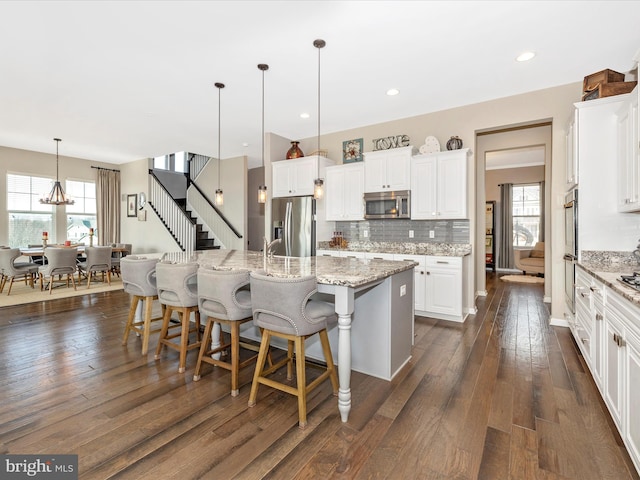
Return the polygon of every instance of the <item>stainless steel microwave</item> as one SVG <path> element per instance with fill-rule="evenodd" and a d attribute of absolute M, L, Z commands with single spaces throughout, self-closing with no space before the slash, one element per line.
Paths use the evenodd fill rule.
<path fill-rule="evenodd" d="M 410 218 L 410 191 L 389 191 L 387 192 L 364 193 L 365 215 L 365 219 L 389 219 Z"/>

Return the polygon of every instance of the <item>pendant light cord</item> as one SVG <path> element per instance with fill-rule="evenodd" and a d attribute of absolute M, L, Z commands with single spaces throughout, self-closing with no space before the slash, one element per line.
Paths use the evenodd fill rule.
<path fill-rule="evenodd" d="M 321 80 L 321 65 L 320 52 L 322 48 L 326 45 L 325 41 L 321 39 L 317 39 L 312 43 L 318 50 L 318 78 L 317 87 L 318 107 L 317 114 L 318 118 L 317 133 L 317 152 L 318 156 L 317 169 L 317 178 L 320 179 L 320 129 L 321 107 L 321 94 L 320 90 Z"/>
<path fill-rule="evenodd" d="M 221 180 L 220 168 L 221 160 L 220 156 L 221 148 L 220 146 L 221 142 L 221 89 L 226 86 L 222 83 L 216 82 L 215 85 L 218 89 L 218 149 L 218 190 L 220 190 Z"/>

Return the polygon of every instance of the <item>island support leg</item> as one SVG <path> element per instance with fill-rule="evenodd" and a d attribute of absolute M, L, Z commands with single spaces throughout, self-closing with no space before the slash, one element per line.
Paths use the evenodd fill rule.
<path fill-rule="evenodd" d="M 342 422 L 347 422 L 351 406 L 351 392 L 350 388 L 351 366 L 351 329 L 352 315 L 354 308 L 354 289 L 341 286 L 336 289 L 335 296 L 335 310 L 338 315 L 338 371 L 339 377 L 338 408 L 341 416 Z"/>

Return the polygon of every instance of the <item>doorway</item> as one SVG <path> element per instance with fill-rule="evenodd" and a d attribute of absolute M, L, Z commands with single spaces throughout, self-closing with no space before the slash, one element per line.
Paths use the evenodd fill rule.
<path fill-rule="evenodd" d="M 538 241 L 543 242 L 550 237 L 550 229 L 549 201 L 551 188 L 550 181 L 550 173 L 552 126 L 551 121 L 541 121 L 528 124 L 491 129 L 477 133 L 476 139 L 477 179 L 477 218 L 486 218 L 486 205 L 492 202 L 494 221 L 491 241 L 487 240 L 487 230 L 479 225 L 476 231 L 476 245 L 485 245 L 485 255 L 478 255 L 478 262 L 476 266 L 476 277 L 477 291 L 481 294 L 486 292 L 486 274 L 495 268 L 499 272 L 515 271 L 513 248 L 510 258 L 505 247 L 508 238 L 516 250 L 530 246 Z M 501 198 L 501 185 L 509 185 L 517 200 Z M 516 217 L 506 218 L 506 225 L 510 225 L 509 232 L 501 222 L 505 213 L 516 213 Z M 538 203 L 539 215 L 536 215 L 533 199 L 536 188 L 539 193 Z M 550 298 L 550 281 L 545 281 L 545 299 Z M 493 256 L 493 264 L 487 270 L 487 258 Z M 504 210 L 504 203 L 509 203 L 508 212 Z M 550 271 L 545 273 L 545 278 L 551 279 Z M 550 262 L 545 261 L 545 267 L 549 268 Z M 550 243 L 545 241 L 545 251 Z"/>

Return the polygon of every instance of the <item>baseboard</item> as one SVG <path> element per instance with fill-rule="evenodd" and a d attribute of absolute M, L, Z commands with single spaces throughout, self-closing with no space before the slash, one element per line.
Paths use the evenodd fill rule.
<path fill-rule="evenodd" d="M 543 298 L 543 302 L 546 303 L 551 303 L 551 297 L 549 296 L 544 296 Z"/>
<path fill-rule="evenodd" d="M 476 297 L 481 296 L 486 297 L 488 294 L 487 290 L 482 290 L 484 291 L 477 291 L 476 293 Z"/>
<path fill-rule="evenodd" d="M 563 318 L 562 319 L 558 318 L 554 318 L 552 317 L 550 321 L 550 325 L 553 326 L 565 327 L 569 328 L 570 326 L 567 320 Z"/>

